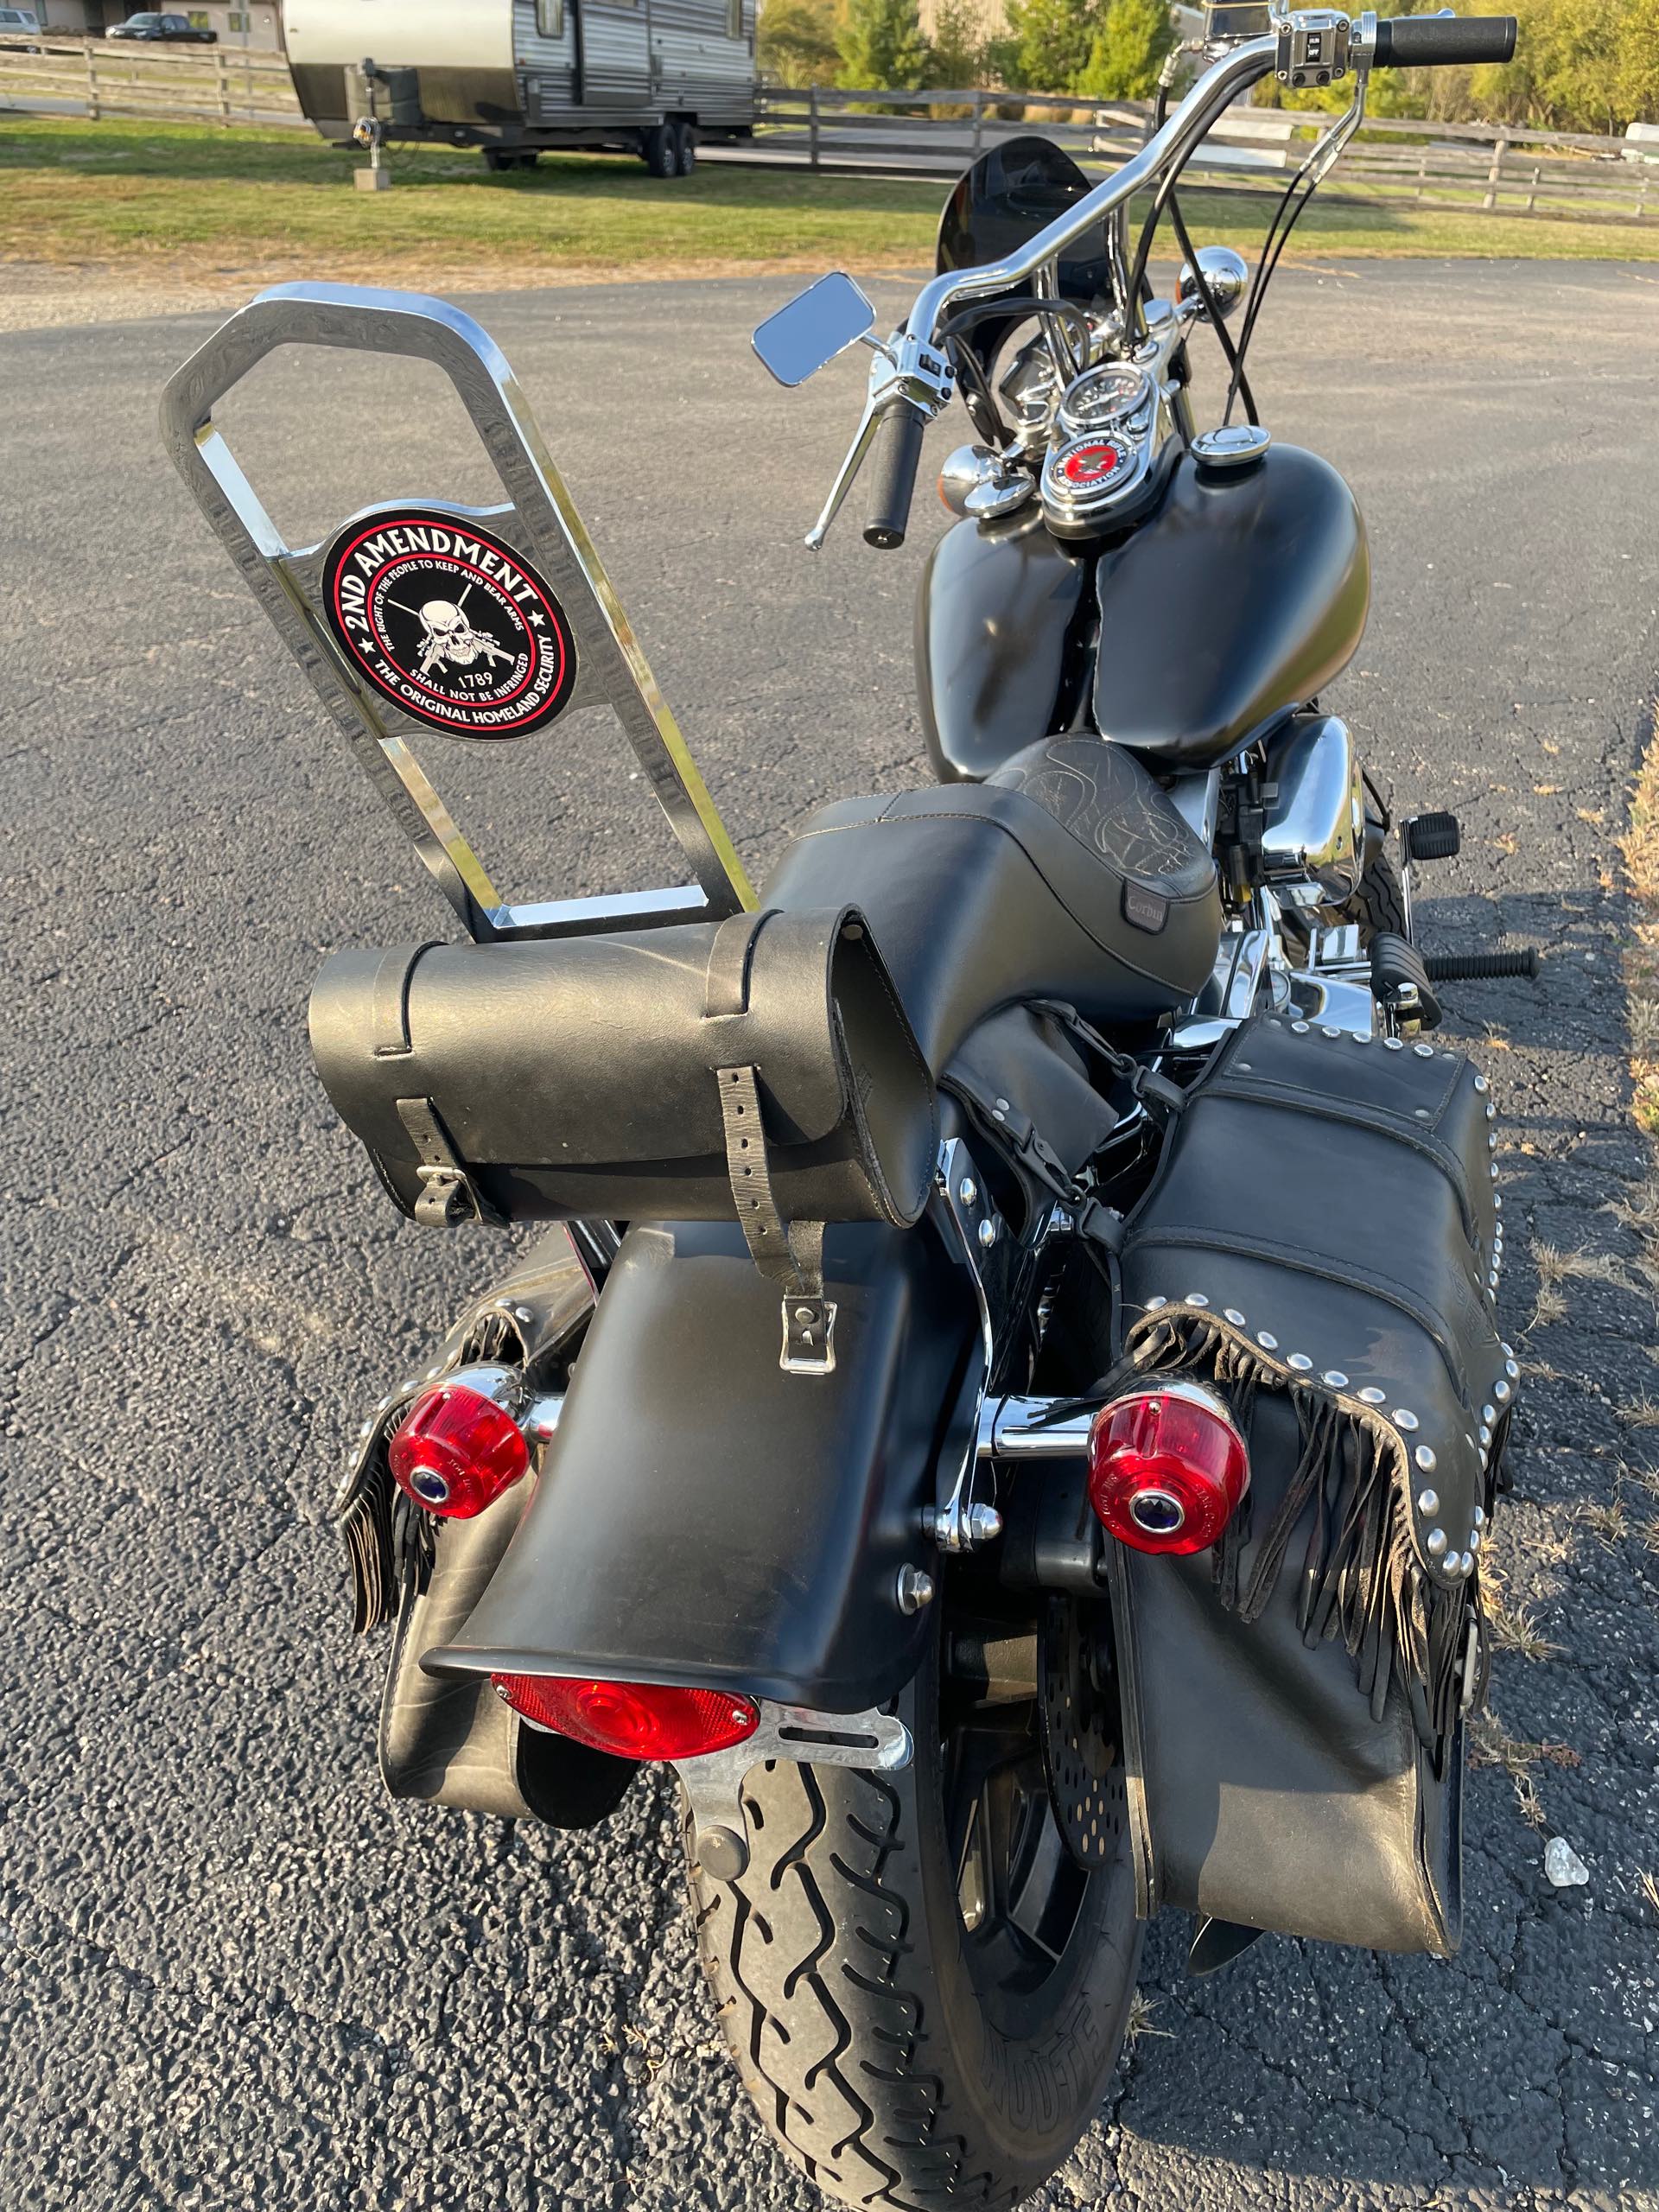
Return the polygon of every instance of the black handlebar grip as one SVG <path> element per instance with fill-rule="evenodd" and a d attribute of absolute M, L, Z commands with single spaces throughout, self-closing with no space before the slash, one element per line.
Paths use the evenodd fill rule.
<path fill-rule="evenodd" d="M 1517 38 L 1517 22 L 1514 16 L 1460 17 L 1433 16 L 1387 19 L 1377 23 L 1375 67 L 1401 68 L 1503 64 L 1513 59 Z"/>
<path fill-rule="evenodd" d="M 871 462 L 874 471 L 868 513 L 863 533 L 867 544 L 890 550 L 904 544 L 922 448 L 925 418 L 910 402 L 900 400 L 882 413 L 872 447 Z"/>

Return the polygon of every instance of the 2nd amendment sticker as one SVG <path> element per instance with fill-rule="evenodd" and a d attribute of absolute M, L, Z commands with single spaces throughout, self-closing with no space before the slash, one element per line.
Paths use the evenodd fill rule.
<path fill-rule="evenodd" d="M 398 505 L 356 520 L 340 533 L 324 556 L 323 589 L 329 623 L 352 664 L 374 689 L 409 716 L 454 736 L 499 741 L 526 734 L 553 720 L 570 701 L 576 666 L 574 641 L 564 613 L 545 582 L 519 555 L 463 518 L 423 507 Z"/>

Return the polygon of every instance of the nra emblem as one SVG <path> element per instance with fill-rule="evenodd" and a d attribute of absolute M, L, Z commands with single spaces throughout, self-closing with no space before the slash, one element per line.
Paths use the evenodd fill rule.
<path fill-rule="evenodd" d="M 438 510 L 399 505 L 359 518 L 340 532 L 324 556 L 323 589 L 328 621 L 352 664 L 374 689 L 407 715 L 451 735 L 486 740 L 518 737 L 550 722 L 569 702 L 575 679 L 575 646 L 563 611 L 543 581 L 523 557 L 464 518 Z"/>

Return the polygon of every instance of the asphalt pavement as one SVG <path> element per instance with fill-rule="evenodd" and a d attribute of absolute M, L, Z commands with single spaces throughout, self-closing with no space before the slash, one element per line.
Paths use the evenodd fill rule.
<path fill-rule="evenodd" d="M 303 1006 L 328 948 L 444 933 L 447 914 L 173 476 L 154 429 L 158 387 L 210 323 L 181 318 L 0 337 L 0 753 L 6 914 L 0 1332 L 7 1743 L 0 1770 L 0 2203 L 12 2209 L 796 2208 L 815 2200 L 770 2146 L 722 2055 L 688 1931 L 665 1796 L 640 1786 L 607 1827 L 575 1837 L 388 1802 L 372 1758 L 384 1640 L 354 1644 L 327 1499 L 359 1416 L 491 1272 L 499 1245 L 401 1224 L 327 1109 L 308 1065 Z M 1092 2133 L 1038 2202 L 1174 2212 L 1659 2203 L 1654 2072 L 1659 1990 L 1659 1749 L 1652 1501 L 1637 1484 L 1659 1437 L 1630 1417 L 1659 1388 L 1636 1239 L 1609 1207 L 1639 1193 L 1648 1161 L 1629 1120 L 1618 835 L 1658 664 L 1659 278 L 1619 265 L 1354 264 L 1282 274 L 1260 336 L 1256 386 L 1270 423 L 1344 468 L 1370 517 L 1376 589 L 1365 646 L 1332 695 L 1401 806 L 1457 810 L 1465 850 L 1426 881 L 1421 932 L 1433 949 L 1541 948 L 1542 984 L 1458 986 L 1451 1025 L 1492 1074 L 1513 1258 L 1503 1314 L 1529 1370 L 1499 1562 L 1553 1656 L 1499 1652 L 1492 1699 L 1515 1763 L 1471 1775 L 1465 1948 L 1450 1966 L 1268 1940 L 1213 1981 L 1184 1980 L 1185 1923 L 1172 1915 L 1147 1941 L 1148 2019 Z M 786 396 L 750 359 L 747 330 L 794 287 L 785 279 L 507 294 L 468 302 L 507 349 L 744 852 L 757 863 L 823 798 L 923 778 L 910 660 L 911 601 L 936 510 L 899 556 L 869 553 L 849 524 L 816 560 L 799 543 L 856 417 L 861 372 L 849 361 Z M 323 531 L 372 497 L 491 494 L 436 375 L 327 354 L 269 363 L 225 412 L 232 441 L 291 537 Z M 679 879 L 667 840 L 604 718 L 582 716 L 499 760 L 434 744 L 429 766 L 511 892 L 551 896 Z M 1535 1326 L 1535 1244 L 1589 1257 L 1560 1287 Z M 1586 1862 L 1587 1887 L 1554 1891 L 1541 1863 L 1555 1833 Z"/>

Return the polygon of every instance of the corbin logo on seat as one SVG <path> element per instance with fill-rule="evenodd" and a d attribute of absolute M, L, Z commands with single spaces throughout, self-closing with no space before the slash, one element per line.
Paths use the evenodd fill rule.
<path fill-rule="evenodd" d="M 360 517 L 340 531 L 325 555 L 322 584 L 331 628 L 355 670 L 404 714 L 452 735 L 491 741 L 523 735 L 549 722 L 569 702 L 577 664 L 567 617 L 548 586 L 525 560 L 462 514 L 400 505 Z"/>

